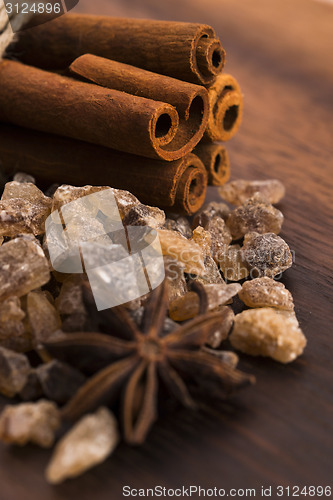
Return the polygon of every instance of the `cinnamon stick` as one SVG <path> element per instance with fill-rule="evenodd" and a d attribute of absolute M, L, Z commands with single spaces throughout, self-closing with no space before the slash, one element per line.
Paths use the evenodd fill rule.
<path fill-rule="evenodd" d="M 193 151 L 201 160 L 205 166 L 208 176 L 208 184 L 215 186 L 222 186 L 230 179 L 230 167 L 229 156 L 226 149 L 222 144 L 214 143 L 211 144 L 200 142 Z"/>
<path fill-rule="evenodd" d="M 72 75 L 83 78 L 92 83 L 138 96 L 164 102 L 173 105 L 179 114 L 179 126 L 175 136 L 171 143 L 180 145 L 185 144 L 192 149 L 202 137 L 207 125 L 209 112 L 208 93 L 204 87 L 200 86 L 148 71 L 125 64 L 89 54 L 85 54 L 74 61 L 70 66 L 70 71 Z"/>
<path fill-rule="evenodd" d="M 139 155 L 171 161 L 179 158 L 190 152 L 200 139 L 203 132 L 201 124 L 204 100 L 201 96 L 193 100 L 193 112 L 185 127 L 178 132 L 179 117 L 175 108 L 168 104 L 83 82 L 11 61 L 0 61 L 0 120 L 42 131 L 58 134 Z M 200 133 L 194 130 L 196 125 L 200 129 Z"/>
<path fill-rule="evenodd" d="M 241 90 L 236 80 L 233 76 L 226 74 L 220 74 L 217 78 L 214 84 L 208 90 L 210 106 L 210 113 L 206 130 L 204 136 L 204 140 L 211 142 L 216 141 L 227 141 L 233 137 L 238 130 L 242 120 L 243 102 L 243 98 Z"/>
<path fill-rule="evenodd" d="M 202 205 L 205 198 L 207 182 L 207 174 L 204 166 L 201 161 L 196 155 L 192 154 L 173 162 L 154 160 L 59 136 L 43 133 L 6 124 L 0 124 L 0 156 L 4 170 L 12 176 L 17 170 L 26 172 L 36 177 L 39 183 L 46 185 L 57 182 L 78 185 L 92 184 L 97 185 L 106 185 L 116 188 L 128 190 L 137 196 L 141 202 L 186 214 L 194 214 Z"/>
<path fill-rule="evenodd" d="M 63 69 L 70 65 L 77 57 L 86 53 L 90 53 L 190 82 L 208 85 L 212 83 L 223 68 L 225 60 L 225 53 L 213 29 L 205 24 L 121 18 L 75 14 L 69 14 L 21 32 L 16 43 L 10 48 L 10 53 L 24 62 L 46 69 Z"/>

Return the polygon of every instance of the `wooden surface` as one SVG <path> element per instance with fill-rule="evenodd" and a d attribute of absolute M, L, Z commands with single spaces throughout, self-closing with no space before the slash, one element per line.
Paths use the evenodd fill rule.
<path fill-rule="evenodd" d="M 68 499 L 72 498 L 117 500 L 122 498 L 122 485 L 130 485 L 135 488 L 163 485 L 171 488 L 193 484 L 205 487 L 236 488 L 258 488 L 262 485 L 328 485 L 331 479 L 333 402 L 332 371 L 332 198 L 333 194 L 332 139 L 332 89 L 333 83 L 332 44 L 333 6 L 309 0 L 204 0 L 168 0 L 164 3 L 153 0 L 95 0 L 93 6 L 89 0 L 81 0 L 75 11 L 204 22 L 211 24 L 219 34 L 227 51 L 227 70 L 238 78 L 245 96 L 244 120 L 240 133 L 227 145 L 231 160 L 232 178 L 262 179 L 272 177 L 282 180 L 287 188 L 287 195 L 281 206 L 286 218 L 282 234 L 296 254 L 295 265 L 284 274 L 284 282 L 294 295 L 297 316 L 308 339 L 306 354 L 293 364 L 285 366 L 266 360 L 242 357 L 242 367 L 257 375 L 257 385 L 223 406 L 222 412 L 215 408 L 205 413 L 193 414 L 179 409 L 165 413 L 155 426 L 145 446 L 133 449 L 122 444 L 107 462 L 78 479 L 55 488 L 47 485 L 42 476 L 49 453 L 32 447 L 21 449 L 0 448 L 0 500 Z M 216 190 L 210 189 L 209 198 L 217 198 Z"/>

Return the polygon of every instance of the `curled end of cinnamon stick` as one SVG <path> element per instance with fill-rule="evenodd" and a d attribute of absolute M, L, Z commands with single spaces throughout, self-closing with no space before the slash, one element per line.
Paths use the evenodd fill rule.
<path fill-rule="evenodd" d="M 197 89 L 191 97 L 188 108 L 185 113 L 185 116 L 179 116 L 179 126 L 173 138 L 167 144 L 155 141 L 154 146 L 159 158 L 169 161 L 181 158 L 192 151 L 202 138 L 208 123 L 209 115 L 209 108 L 208 95 L 205 88 L 197 86 Z"/>
<path fill-rule="evenodd" d="M 197 63 L 199 70 L 205 77 L 210 79 L 219 74 L 223 69 L 225 64 L 226 56 L 225 51 L 221 45 L 220 41 L 217 39 L 201 38 L 199 41 L 196 52 L 196 57 Z"/>
<path fill-rule="evenodd" d="M 215 144 L 201 143 L 195 148 L 194 153 L 197 154 L 204 164 L 207 171 L 208 177 L 208 184 L 215 186 L 221 186 L 225 184 L 229 179 L 230 175 L 230 167 L 229 156 L 225 147 L 221 144 Z"/>
<path fill-rule="evenodd" d="M 190 154 L 185 158 L 186 168 L 178 183 L 176 191 L 175 200 L 174 204 L 172 208 L 179 212 L 191 215 L 198 211 L 203 204 L 205 199 L 207 186 L 207 172 L 201 160 L 194 154 Z"/>
<path fill-rule="evenodd" d="M 230 75 L 223 74 L 218 76 L 217 80 L 213 86 L 209 88 L 210 114 L 206 131 L 205 130 L 204 139 L 211 142 L 216 141 L 227 141 L 233 137 L 238 130 L 242 120 L 243 104 L 243 97 L 239 86 L 235 78 Z"/>
<path fill-rule="evenodd" d="M 197 79 L 197 82 L 207 86 L 212 84 L 216 80 L 217 75 L 221 73 L 224 67 L 226 58 L 226 53 L 222 46 L 220 41 L 216 36 L 214 30 L 209 26 L 202 26 L 194 41 L 192 53 L 192 70 Z"/>
<path fill-rule="evenodd" d="M 159 149 L 168 144 L 173 140 L 177 132 L 179 124 L 179 119 L 178 114 L 175 109 L 168 105 L 164 106 L 166 107 L 161 107 L 156 114 L 153 115 L 150 124 L 150 136 L 152 141 L 155 146 L 155 149 Z"/>

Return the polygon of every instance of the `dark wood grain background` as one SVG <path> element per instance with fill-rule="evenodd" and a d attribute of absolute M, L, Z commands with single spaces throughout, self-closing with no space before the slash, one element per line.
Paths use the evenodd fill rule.
<path fill-rule="evenodd" d="M 125 16 L 193 21 L 211 24 L 216 30 L 227 51 L 226 71 L 235 75 L 241 84 L 245 98 L 244 120 L 240 132 L 228 145 L 232 169 L 232 178 L 262 179 L 272 177 L 282 180 L 287 187 L 287 195 L 281 206 L 286 218 L 282 234 L 296 254 L 295 265 L 284 274 L 284 282 L 294 295 L 297 316 L 308 339 L 308 346 L 304 356 L 291 365 L 282 366 L 272 361 L 242 357 L 242 366 L 257 375 L 257 385 L 239 395 L 236 400 L 203 413 L 194 414 L 177 409 L 164 413 L 143 448 L 131 448 L 122 444 L 108 461 L 80 478 L 54 488 L 46 484 L 42 474 L 50 453 L 31 447 L 20 449 L 0 448 L 0 500 L 88 499 L 117 500 L 122 498 L 122 485 L 129 485 L 135 488 L 163 485 L 171 488 L 194 484 L 204 487 L 237 488 L 258 488 L 262 485 L 329 485 L 332 479 L 332 447 L 333 393 L 332 370 L 333 318 L 332 312 L 333 146 L 332 128 L 333 116 L 333 6 L 311 0 L 114 0 L 81 0 L 76 11 Z M 209 199 L 217 198 L 216 189 L 209 188 Z"/>

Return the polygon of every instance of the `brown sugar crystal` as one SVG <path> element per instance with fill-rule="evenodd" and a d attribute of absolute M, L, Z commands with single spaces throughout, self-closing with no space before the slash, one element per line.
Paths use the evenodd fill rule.
<path fill-rule="evenodd" d="M 60 316 L 59 315 L 55 308 L 48 299 L 45 293 L 33 291 L 27 295 L 27 309 L 29 320 L 33 334 L 35 343 L 46 341 L 56 330 L 60 328 L 61 324 Z"/>
<path fill-rule="evenodd" d="M 26 294 L 30 291 L 43 285 L 49 281 L 50 277 L 48 262 L 41 247 L 36 240 L 20 237 L 5 243 L 0 247 L 0 301 L 10 296 L 15 295 L 20 297 Z"/>
<path fill-rule="evenodd" d="M 258 307 L 273 307 L 279 309 L 292 311 L 294 308 L 293 299 L 291 293 L 285 288 L 284 284 L 267 277 L 260 277 L 243 283 L 242 288 L 238 294 L 241 300 L 249 307 L 255 308 Z"/>
<path fill-rule="evenodd" d="M 203 252 L 204 258 L 205 273 L 195 278 L 197 282 L 198 281 L 204 284 L 210 284 L 217 283 L 215 284 L 225 283 L 220 273 L 217 265 L 211 255 L 211 236 L 209 232 L 204 229 L 200 226 L 197 226 L 194 230 L 191 240 L 200 246 Z"/>
<path fill-rule="evenodd" d="M 32 182 L 24 183 L 13 181 L 6 184 L 0 203 L 0 236 L 8 236 L 13 237 L 20 233 L 28 233 L 36 235 L 42 235 L 45 231 L 45 220 L 50 213 L 52 200 L 44 195 Z"/>
<path fill-rule="evenodd" d="M 234 209 L 229 215 L 226 223 L 231 233 L 233 240 L 237 240 L 241 238 L 249 232 L 254 231 L 261 234 L 270 232 L 272 233 L 279 234 L 284 219 L 283 214 L 268 202 L 257 192 L 254 196 L 245 201 L 243 205 Z"/>
<path fill-rule="evenodd" d="M 242 249 L 243 257 L 249 268 L 251 277 L 258 277 L 267 276 L 272 278 L 292 266 L 292 255 L 286 242 L 280 237 L 273 233 L 258 234 L 257 232 L 251 232 L 246 235 L 244 239 L 244 244 Z"/>
<path fill-rule="evenodd" d="M 164 260 L 166 279 L 168 282 L 167 290 L 168 296 L 168 301 L 171 302 L 176 299 L 183 296 L 187 291 L 187 285 L 184 272 L 184 264 L 178 261 L 174 258 L 167 255 L 163 258 Z"/>
<path fill-rule="evenodd" d="M 193 318 L 199 314 L 200 301 L 197 293 L 191 291 L 170 303 L 169 312 L 171 318 L 175 321 L 182 321 Z M 228 285 L 224 284 L 208 284 L 203 286 L 207 299 L 207 309 L 212 311 L 214 310 L 218 310 L 220 306 L 227 304 L 239 291 L 241 287 L 239 284 L 232 284 Z"/>
<path fill-rule="evenodd" d="M 58 443 L 46 471 L 46 477 L 49 482 L 55 484 L 60 483 L 66 479 L 77 476 L 94 466 L 104 461 L 116 447 L 119 441 L 119 435 L 117 422 L 114 416 L 107 408 L 101 407 L 95 413 L 86 415 L 79 420 L 76 424 Z"/>
<path fill-rule="evenodd" d="M 25 315 L 24 311 L 22 310 L 20 301 L 18 297 L 9 297 L 0 303 L 0 346 L 4 347 L 8 347 L 15 338 L 20 337 L 24 334 L 25 329 L 24 325 L 22 321 L 24 319 Z"/>
<path fill-rule="evenodd" d="M 215 216 L 219 216 L 226 221 L 230 213 L 230 209 L 225 203 L 219 202 L 211 202 L 204 205 L 196 214 L 193 219 L 193 228 L 200 226 L 205 227 L 209 220 Z"/>
<path fill-rule="evenodd" d="M 30 182 L 23 182 L 14 181 L 6 183 L 1 199 L 2 200 L 7 200 L 19 198 L 23 198 L 28 201 L 32 203 L 37 205 L 41 205 L 48 208 L 51 208 L 52 202 L 51 198 L 44 195 L 44 194 L 34 183 Z"/>
<path fill-rule="evenodd" d="M 268 202 L 275 204 L 281 201 L 285 194 L 285 189 L 283 184 L 279 181 L 275 179 L 271 179 L 260 181 L 249 181 L 238 179 L 240 180 L 235 180 L 226 184 L 219 189 L 219 193 L 223 199 L 234 205 L 242 205 L 248 198 L 252 197 L 255 193 L 259 193 L 266 198 Z"/>
<path fill-rule="evenodd" d="M 271 308 L 265 307 L 256 309 L 246 310 L 235 316 L 233 330 L 230 337 L 230 341 L 234 348 L 251 355 L 256 356 L 263 356 L 270 357 L 282 363 L 288 363 L 294 360 L 301 355 L 306 345 L 306 340 L 300 328 L 297 320 L 295 314 L 283 314 Z"/>
<path fill-rule="evenodd" d="M 168 214 L 168 217 L 165 222 L 164 227 L 166 229 L 177 231 L 183 236 L 187 238 L 191 238 L 192 234 L 192 231 L 191 226 L 187 218 L 183 216 L 179 216 L 178 214 Z"/>
<path fill-rule="evenodd" d="M 203 253 L 199 245 L 187 239 L 176 231 L 161 229 L 157 231 L 159 238 L 163 255 L 168 255 L 175 258 L 180 262 L 184 264 L 184 271 L 187 273 L 202 276 L 205 272 Z"/>
<path fill-rule="evenodd" d="M 13 397 L 22 390 L 26 383 L 30 369 L 29 361 L 25 355 L 17 353 L 5 348 L 0 347 L 0 393 L 8 397 Z"/>
<path fill-rule="evenodd" d="M 68 364 L 55 360 L 39 365 L 36 370 L 36 374 L 41 385 L 44 395 L 49 399 L 59 404 L 64 404 L 74 395 L 86 379 L 82 373 Z"/>
<path fill-rule="evenodd" d="M 235 244 L 228 246 L 224 254 L 219 261 L 219 266 L 223 273 L 225 279 L 229 281 L 239 281 L 245 278 L 249 275 L 249 271 L 246 263 L 243 258 L 243 254 L 240 245 Z"/>
<path fill-rule="evenodd" d="M 227 246 L 231 243 L 232 237 L 230 231 L 222 217 L 215 215 L 204 225 L 204 229 L 210 233 L 211 237 L 211 254 L 214 260 L 218 263 L 224 254 Z"/>
<path fill-rule="evenodd" d="M 14 406 L 7 405 L 0 416 L 0 438 L 3 442 L 22 446 L 30 442 L 34 443 L 45 448 L 51 447 L 55 438 L 55 433 L 60 425 L 60 414 L 56 405 L 49 401 L 41 400 L 35 403 L 24 403 Z"/>
<path fill-rule="evenodd" d="M 148 226 L 154 228 L 160 228 L 164 225 L 165 221 L 165 215 L 163 211 L 156 207 L 152 207 L 141 204 L 132 206 L 123 219 L 123 224 L 127 225 Z"/>
<path fill-rule="evenodd" d="M 106 189 L 112 189 L 112 192 L 116 199 L 117 205 L 122 219 L 132 207 L 140 203 L 136 197 L 127 191 L 109 188 L 108 186 L 94 186 L 88 185 L 79 187 L 63 184 L 54 192 L 53 200 L 52 211 L 58 209 L 64 205 L 85 196 L 92 194 L 97 193 Z M 96 214 L 100 209 L 103 213 L 104 206 L 98 206 L 98 197 L 93 200 L 96 204 Z M 106 212 L 105 215 L 109 215 Z"/>

